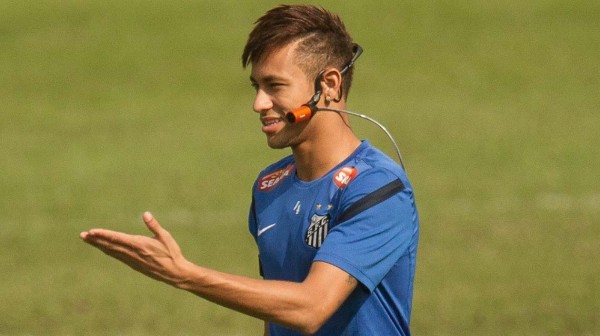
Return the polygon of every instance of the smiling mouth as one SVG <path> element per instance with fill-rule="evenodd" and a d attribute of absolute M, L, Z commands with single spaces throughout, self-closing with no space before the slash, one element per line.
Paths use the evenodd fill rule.
<path fill-rule="evenodd" d="M 261 119 L 263 126 L 270 126 L 281 122 L 283 121 L 279 118 L 275 119 Z"/>
<path fill-rule="evenodd" d="M 285 121 L 282 114 L 276 113 L 264 113 L 266 114 L 262 114 L 259 118 L 264 127 L 265 126 L 273 125 Z"/>
<path fill-rule="evenodd" d="M 265 133 L 276 133 L 279 129 L 278 125 L 284 122 L 283 118 L 277 117 L 262 117 L 261 120 L 262 126 L 263 124 L 262 131 Z"/>

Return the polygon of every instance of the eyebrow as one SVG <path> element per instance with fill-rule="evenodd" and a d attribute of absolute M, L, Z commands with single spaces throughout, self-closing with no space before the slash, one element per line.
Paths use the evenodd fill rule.
<path fill-rule="evenodd" d="M 260 79 L 264 82 L 271 82 L 282 81 L 286 81 L 286 79 L 285 78 L 274 75 L 269 75 L 262 78 Z M 253 83 L 257 83 L 258 81 L 252 76 L 250 76 L 250 81 Z"/>

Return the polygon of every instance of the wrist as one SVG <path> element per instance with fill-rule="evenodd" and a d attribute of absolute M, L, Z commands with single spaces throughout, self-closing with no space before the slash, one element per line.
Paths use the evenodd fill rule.
<path fill-rule="evenodd" d="M 188 290 L 191 288 L 191 284 L 193 283 L 193 279 L 198 276 L 198 272 L 193 272 L 198 270 L 198 266 L 192 263 L 187 260 L 183 260 L 183 261 L 179 263 L 178 268 L 177 275 L 174 280 L 172 284 L 175 287 L 179 289 Z"/>

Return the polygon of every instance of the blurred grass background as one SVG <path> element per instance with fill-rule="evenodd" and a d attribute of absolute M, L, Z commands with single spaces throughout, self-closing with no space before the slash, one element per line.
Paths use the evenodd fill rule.
<path fill-rule="evenodd" d="M 79 232 L 95 226 L 145 234 L 140 214 L 149 209 L 174 234 L 188 258 L 209 268 L 256 277 L 256 250 L 245 226 L 251 185 L 259 169 L 289 152 L 268 150 L 251 107 L 253 92 L 248 82 L 249 71 L 241 68 L 240 53 L 255 19 L 280 1 L 142 1 L 44 0 L 0 2 L 0 285 L 0 335 L 145 334 L 259 335 L 262 323 L 141 276 L 79 241 Z M 418 197 L 422 226 L 412 324 L 415 335 L 600 335 L 600 175 L 600 3 L 596 1 L 404 1 L 354 2 L 327 0 L 318 3 L 340 14 L 365 52 L 358 63 L 349 108 L 373 116 L 388 127 L 399 143 Z M 359 120 L 354 122 L 357 133 L 392 154 L 394 150 L 382 132 Z"/>

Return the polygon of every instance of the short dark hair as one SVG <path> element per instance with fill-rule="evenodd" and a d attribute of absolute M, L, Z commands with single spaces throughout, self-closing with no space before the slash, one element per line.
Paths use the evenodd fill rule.
<path fill-rule="evenodd" d="M 270 10 L 256 21 L 254 29 L 250 33 L 242 55 L 242 63 L 244 68 L 251 64 L 255 64 L 271 53 L 294 42 L 298 42 L 295 52 L 299 66 L 309 78 L 316 78 L 319 72 L 328 67 L 334 67 L 341 70 L 353 57 L 353 44 L 352 39 L 339 16 L 328 11 L 323 8 L 310 5 L 281 5 Z M 347 97 L 352 81 L 352 67 L 344 76 L 342 97 Z"/>

